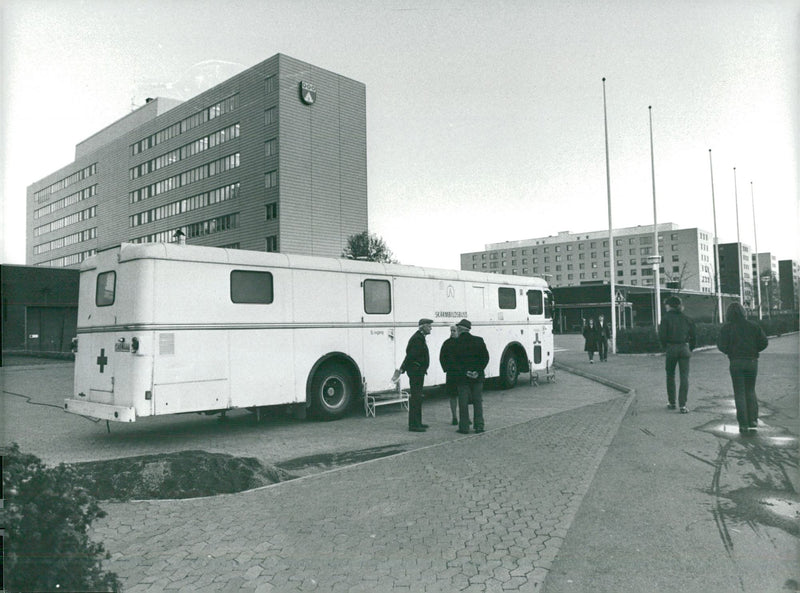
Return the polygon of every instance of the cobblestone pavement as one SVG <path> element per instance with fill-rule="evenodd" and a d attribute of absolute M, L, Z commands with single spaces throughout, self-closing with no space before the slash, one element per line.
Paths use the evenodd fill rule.
<path fill-rule="evenodd" d="M 112 557 L 103 566 L 121 576 L 127 593 L 174 591 L 180 592 L 387 591 L 539 591 L 598 466 L 634 395 L 629 395 L 400 454 L 235 495 L 176 501 L 146 501 L 103 505 L 109 516 L 93 525 L 93 538 L 103 542 Z"/>

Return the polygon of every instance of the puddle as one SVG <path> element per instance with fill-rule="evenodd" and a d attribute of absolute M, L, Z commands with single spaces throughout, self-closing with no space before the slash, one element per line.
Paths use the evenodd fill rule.
<path fill-rule="evenodd" d="M 755 487 L 748 487 L 730 492 L 724 496 L 728 501 L 719 509 L 727 516 L 737 521 L 760 524 L 779 528 L 796 537 L 800 537 L 800 497 L 797 493 L 784 491 L 768 491 Z"/>

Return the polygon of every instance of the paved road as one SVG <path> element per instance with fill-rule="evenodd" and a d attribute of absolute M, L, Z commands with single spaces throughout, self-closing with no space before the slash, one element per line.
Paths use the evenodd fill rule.
<path fill-rule="evenodd" d="M 800 507 L 797 447 L 798 425 L 798 334 L 773 339 L 761 358 L 757 389 L 761 406 L 761 425 L 758 438 L 739 436 L 726 358 L 714 348 L 693 354 L 688 416 L 667 411 L 662 356 L 613 356 L 608 363 L 590 365 L 578 351 L 563 353 L 560 360 L 576 370 L 636 387 L 637 396 L 608 451 L 545 583 L 546 593 L 591 592 L 602 593 L 639 593 L 651 591 L 781 593 L 800 590 L 800 547 Z"/>
<path fill-rule="evenodd" d="M 304 478 L 245 493 L 192 500 L 103 504 L 110 515 L 95 525 L 93 534 L 113 554 L 106 566 L 121 575 L 127 591 L 515 591 L 580 592 L 719 591 L 774 592 L 797 590 L 797 457 L 797 335 L 773 340 L 762 361 L 759 385 L 765 413 L 760 437 L 745 442 L 729 426 L 736 426 L 723 356 L 711 350 L 694 355 L 689 416 L 666 413 L 662 384 L 663 356 L 617 356 L 605 365 L 585 363 L 578 341 L 560 338 L 559 360 L 576 372 L 637 389 L 636 398 L 576 374 L 560 372 L 557 384 L 487 394 L 488 432 L 464 437 L 453 433 L 445 398 L 427 398 L 424 417 L 433 427 L 423 435 L 404 432 L 405 415 L 389 410 L 372 419 L 354 416 L 339 422 L 318 424 L 276 418 L 257 425 L 245 414 L 226 423 L 191 416 L 115 427 L 109 436 L 103 427 L 61 413 L 29 399 L 33 375 L 58 392 L 58 368 L 32 373 L 6 372 L 4 408 L 29 420 L 11 427 L 24 449 L 45 455 L 50 462 L 192 448 L 254 455 L 268 462 L 334 449 L 344 451 L 396 444 L 404 453 L 330 471 L 316 466 Z M 48 427 L 42 430 L 27 425 L 39 421 Z"/>

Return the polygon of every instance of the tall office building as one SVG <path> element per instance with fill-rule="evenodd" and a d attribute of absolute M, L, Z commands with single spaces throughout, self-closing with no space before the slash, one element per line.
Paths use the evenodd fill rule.
<path fill-rule="evenodd" d="M 540 276 L 546 278 L 552 287 L 578 286 L 584 284 L 611 283 L 611 253 L 608 229 L 583 233 L 561 232 L 554 236 L 487 244 L 484 251 L 461 254 L 461 269 L 527 276 Z M 714 293 L 714 267 L 713 234 L 700 229 L 679 229 L 674 223 L 664 223 L 657 226 L 658 250 L 661 260 L 659 281 L 661 286 Z M 655 286 L 654 265 L 647 263 L 647 258 L 655 255 L 654 235 L 652 225 L 613 229 L 614 247 L 615 283 L 633 286 Z"/>
<path fill-rule="evenodd" d="M 779 260 L 778 264 L 779 270 L 779 278 L 781 309 L 797 311 L 800 310 L 800 262 L 793 260 Z"/>
<path fill-rule="evenodd" d="M 721 292 L 731 294 L 739 294 L 741 289 L 743 305 L 749 309 L 754 307 L 755 303 L 754 294 L 753 273 L 754 269 L 750 246 L 742 243 L 722 243 L 718 245 L 719 251 Z"/>
<path fill-rule="evenodd" d="M 766 312 L 776 309 L 780 310 L 780 293 L 778 283 L 779 272 L 777 255 L 769 252 L 753 253 L 752 255 L 752 275 L 754 280 L 758 276 L 760 284 L 759 288 L 754 288 L 754 300 L 755 308 L 758 309 L 759 305 L 759 293 L 761 300 L 761 308 L 762 312 Z"/>
<path fill-rule="evenodd" d="M 278 53 L 261 63 L 184 102 L 156 98 L 77 145 L 74 162 L 29 186 L 27 194 L 27 264 L 50 266 L 75 266 L 92 253 L 124 242 L 174 241 L 177 232 L 190 244 L 339 257 L 350 235 L 367 230 L 366 97 L 365 84 Z"/>

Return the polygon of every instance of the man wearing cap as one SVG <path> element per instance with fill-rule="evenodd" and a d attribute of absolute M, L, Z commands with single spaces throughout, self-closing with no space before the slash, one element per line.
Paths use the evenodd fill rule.
<path fill-rule="evenodd" d="M 676 406 L 676 395 L 675 376 L 676 364 L 679 368 L 680 378 L 678 393 L 678 404 L 680 413 L 689 413 L 686 406 L 689 386 L 689 375 L 691 351 L 696 347 L 696 332 L 694 322 L 682 312 L 682 300 L 676 296 L 671 296 L 664 301 L 667 309 L 659 326 L 659 339 L 666 352 L 666 360 L 665 365 L 668 402 L 668 408 L 674 410 Z"/>
<path fill-rule="evenodd" d="M 456 385 L 458 390 L 459 410 L 459 427 L 457 432 L 464 434 L 469 432 L 469 407 L 470 399 L 473 406 L 475 433 L 484 433 L 484 421 L 482 405 L 482 390 L 485 376 L 484 372 L 489 360 L 489 354 L 483 339 L 471 334 L 471 322 L 463 318 L 456 326 L 458 330 L 458 337 L 455 342 L 454 357 L 456 361 Z"/>
<path fill-rule="evenodd" d="M 422 394 L 424 378 L 430 363 L 428 347 L 425 338 L 431 332 L 433 321 L 427 318 L 421 318 L 418 323 L 418 329 L 409 340 L 406 349 L 406 355 L 399 370 L 408 374 L 410 386 L 409 391 L 409 412 L 408 421 L 409 431 L 416 432 L 424 432 L 429 426 L 422 423 Z"/>

